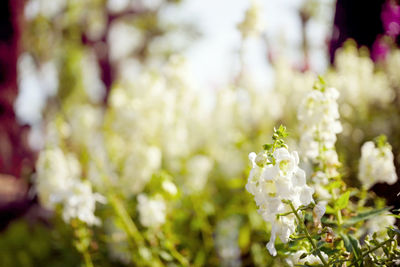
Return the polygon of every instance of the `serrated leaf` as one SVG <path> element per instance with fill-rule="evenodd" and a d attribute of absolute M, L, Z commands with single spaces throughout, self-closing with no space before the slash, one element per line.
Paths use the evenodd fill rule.
<path fill-rule="evenodd" d="M 346 192 L 339 197 L 335 204 L 335 206 L 338 210 L 345 209 L 343 208 L 347 207 L 350 195 L 350 191 L 348 191 Z"/>

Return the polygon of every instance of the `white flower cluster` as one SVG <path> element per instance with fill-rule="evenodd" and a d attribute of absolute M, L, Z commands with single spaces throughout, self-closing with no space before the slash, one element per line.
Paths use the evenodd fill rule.
<path fill-rule="evenodd" d="M 241 33 L 244 37 L 251 36 L 255 36 L 259 34 L 263 31 L 265 27 L 262 14 L 262 9 L 260 5 L 260 1 L 252 0 L 250 6 L 246 12 L 243 20 L 238 26 L 239 29 Z"/>
<path fill-rule="evenodd" d="M 36 182 L 38 195 L 42 204 L 50 209 L 54 209 L 57 205 L 61 204 L 62 208 L 62 217 L 67 224 L 71 219 L 76 218 L 90 225 L 100 224 L 100 221 L 94 214 L 96 202 L 105 203 L 105 198 L 97 193 L 93 193 L 91 185 L 88 181 L 80 181 L 81 169 L 78 160 L 71 154 L 64 154 L 60 148 L 45 149 L 39 154 L 39 158 L 36 165 L 37 173 L 37 177 Z"/>
<path fill-rule="evenodd" d="M 218 254 L 221 259 L 221 267 L 227 266 L 231 267 L 242 266 L 242 263 L 240 257 L 241 252 L 239 247 L 238 242 L 240 223 L 240 218 L 237 216 L 232 216 L 228 218 L 223 220 L 217 223 L 215 234 L 215 246 Z"/>
<path fill-rule="evenodd" d="M 166 205 L 164 201 L 161 197 L 157 198 L 150 198 L 146 195 L 142 193 L 137 196 L 138 204 L 137 206 L 140 217 L 140 221 L 142 225 L 147 227 L 154 228 L 158 227 L 165 223 L 166 215 Z"/>
<path fill-rule="evenodd" d="M 335 149 L 336 135 L 342 131 L 342 127 L 339 119 L 340 115 L 339 114 L 337 100 L 339 96 L 339 92 L 334 88 L 326 88 L 325 90 L 313 89 L 306 97 L 301 104 L 298 111 L 298 117 L 300 124 L 300 130 L 301 136 L 300 145 L 304 156 L 315 163 L 323 161 L 328 164 L 336 165 L 338 162 L 338 157 Z"/>
<path fill-rule="evenodd" d="M 393 99 L 393 93 L 390 88 L 388 80 L 384 72 L 378 71 L 374 67 L 374 63 L 370 57 L 357 50 L 356 46 L 350 45 L 338 50 L 335 57 L 335 71 L 330 72 L 326 76 L 328 83 L 339 89 L 340 87 L 342 94 L 340 100 L 348 105 L 342 106 L 344 108 L 350 106 L 352 111 L 358 112 L 361 110 L 363 111 L 368 108 L 368 104 L 374 102 L 374 103 L 387 104 Z M 343 116 L 351 116 L 351 112 L 343 112 Z"/>
<path fill-rule="evenodd" d="M 364 187 L 368 188 L 372 187 L 375 183 L 385 182 L 389 184 L 393 184 L 398 180 L 397 176 L 393 160 L 394 160 L 393 154 L 390 145 L 388 144 L 378 147 L 375 146 L 374 142 L 370 141 L 364 143 L 361 149 L 361 156 L 359 168 L 359 178 Z"/>
<path fill-rule="evenodd" d="M 153 68 L 147 67 L 129 79 L 122 79 L 120 84 L 110 92 L 110 106 L 106 112 L 106 120 L 105 125 L 112 130 L 105 132 L 105 142 L 111 163 L 119 176 L 117 185 L 127 197 L 140 193 L 150 180 L 152 176 L 163 168 L 174 174 L 180 173 L 187 158 L 194 156 L 205 143 L 206 135 L 201 133 L 209 131 L 209 121 L 210 117 L 204 118 L 204 111 L 196 101 L 196 93 L 189 82 L 184 60 L 179 57 L 173 58 L 157 72 Z M 204 183 L 199 180 L 200 186 L 206 182 L 209 166 L 198 172 L 204 175 Z M 196 182 L 196 177 L 188 178 Z"/>
<path fill-rule="evenodd" d="M 273 159 L 268 159 L 267 155 L 264 151 L 257 155 L 253 152 L 248 155 L 253 167 L 250 173 L 246 187 L 247 191 L 254 195 L 256 203 L 259 208 L 258 211 L 265 221 L 271 223 L 272 227 L 270 240 L 267 247 L 271 255 L 275 256 L 277 252 L 274 245 L 277 234 L 280 238 L 283 243 L 289 242 L 289 237 L 296 229 L 294 213 L 286 216 L 276 216 L 279 214 L 290 212 L 291 210 L 290 206 L 282 201 L 285 200 L 291 201 L 293 205 L 296 209 L 301 206 L 310 204 L 313 200 L 312 195 L 314 190 L 306 184 L 306 176 L 304 171 L 298 166 L 299 160 L 297 152 L 290 153 L 287 149 L 282 147 L 277 149 L 273 153 Z M 270 160 L 274 160 L 274 165 Z"/>
<path fill-rule="evenodd" d="M 161 164 L 161 152 L 159 148 L 155 146 L 138 145 L 131 155 L 127 156 L 124 163 L 124 167 L 121 174 L 119 182 L 122 184 L 121 191 L 127 196 L 141 192 L 144 187 L 148 182 L 152 176 L 153 173 L 160 168 Z"/>
<path fill-rule="evenodd" d="M 295 253 L 294 253 L 289 261 L 289 265 L 294 266 L 296 266 L 300 264 L 303 265 L 307 263 L 308 264 L 313 264 L 311 265 L 318 264 L 322 264 L 321 260 L 319 257 L 312 254 L 304 250 L 299 250 Z M 321 251 L 321 254 L 323 258 L 327 261 L 328 261 L 328 255 Z M 303 258 L 300 257 L 304 254 L 309 254 Z"/>
<path fill-rule="evenodd" d="M 375 232 L 377 236 L 379 238 L 380 238 L 385 236 L 387 231 L 388 226 L 389 227 L 394 227 L 396 222 L 396 218 L 390 215 L 392 214 L 388 212 L 380 216 L 373 217 L 367 221 L 365 225 L 363 225 L 363 230 L 368 234 L 372 236 Z"/>

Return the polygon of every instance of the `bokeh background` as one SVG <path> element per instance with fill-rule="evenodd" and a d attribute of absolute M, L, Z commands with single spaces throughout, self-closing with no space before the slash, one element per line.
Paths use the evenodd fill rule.
<path fill-rule="evenodd" d="M 177 244 L 194 265 L 230 266 L 275 264 L 266 253 L 262 243 L 266 238 L 262 224 L 244 189 L 248 168 L 247 155 L 267 142 L 274 125 L 285 124 L 291 133 L 291 145 L 295 147 L 298 139 L 296 112 L 300 99 L 312 86 L 319 74 L 340 91 L 340 110 L 344 131 L 339 136 L 337 145 L 345 179 L 351 186 L 360 186 L 356 176 L 361 143 L 384 133 L 393 147 L 396 167 L 400 164 L 400 50 L 400 7 L 398 1 L 292 0 L 269 1 L 215 0 L 5 0 L 0 2 L 0 266 L 79 266 L 82 261 L 73 244 L 71 230 L 50 210 L 41 206 L 35 187 L 37 157 L 42 149 L 55 144 L 78 155 L 85 173 L 99 192 L 103 190 L 90 176 L 90 161 L 103 152 L 95 148 L 106 147 L 121 184 L 142 175 L 147 182 L 134 185 L 134 192 L 123 193 L 128 203 L 139 191 L 146 191 L 148 179 L 158 175 L 169 175 L 182 193 L 180 200 L 175 200 L 176 214 L 168 218 L 178 226 L 189 224 L 188 237 L 175 232 Z M 121 252 L 107 250 L 104 231 L 95 232 L 92 247 L 96 266 L 129 265 Z M 400 186 L 379 184 L 372 189 L 379 195 L 385 197 L 390 205 L 400 207 L 398 196 Z M 153 167 L 154 157 L 145 153 L 150 148 L 156 148 L 161 158 Z M 105 143 L 96 143 L 98 133 L 106 137 Z"/>

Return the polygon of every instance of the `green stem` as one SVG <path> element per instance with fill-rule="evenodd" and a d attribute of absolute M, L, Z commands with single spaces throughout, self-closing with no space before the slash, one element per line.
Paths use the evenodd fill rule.
<path fill-rule="evenodd" d="M 82 252 L 85 262 L 85 266 L 88 267 L 92 267 L 94 266 L 92 261 L 91 258 L 91 257 L 87 250 L 86 250 Z"/>
<path fill-rule="evenodd" d="M 179 252 L 175 247 L 175 246 L 171 245 L 173 246 L 168 247 L 169 250 L 171 254 L 181 265 L 182 266 L 189 266 L 189 263 L 187 259 L 182 255 Z"/>
<path fill-rule="evenodd" d="M 358 266 L 358 262 L 364 258 L 365 257 L 372 252 L 373 252 L 378 249 L 385 245 L 387 243 L 389 243 L 393 241 L 393 239 L 390 239 L 386 240 L 380 243 L 376 246 L 374 248 L 370 249 L 361 255 L 362 256 L 350 265 L 349 266 L 349 267 L 353 266 L 357 264 Z"/>
<path fill-rule="evenodd" d="M 143 237 L 140 233 L 138 229 L 125 208 L 123 204 L 118 197 L 113 194 L 109 194 L 108 198 L 117 215 L 121 220 L 125 231 L 132 240 L 138 247 L 139 249 L 146 246 L 145 241 Z M 163 266 L 162 262 L 157 258 L 153 257 L 150 261 L 142 257 L 141 257 L 147 266 Z"/>
<path fill-rule="evenodd" d="M 338 223 L 339 230 L 340 228 L 341 230 L 341 227 L 343 223 L 343 221 L 341 211 L 342 210 L 338 209 L 336 211 L 336 215 Z M 337 197 L 335 192 L 333 188 L 332 190 L 330 190 L 334 201 L 336 204 Z"/>
<path fill-rule="evenodd" d="M 314 238 L 313 240 L 303 220 L 301 219 L 293 205 L 289 200 L 289 204 L 299 223 L 301 227 L 301 229 L 305 234 L 307 238 L 311 244 L 314 250 L 316 251 L 317 255 L 320 259 L 324 266 L 328 266 L 328 264 L 325 259 L 322 255 L 320 250 L 318 249 L 317 244 L 316 245 Z"/>
<path fill-rule="evenodd" d="M 289 212 L 278 214 L 277 215 L 278 218 L 281 217 L 289 215 L 294 213 L 295 212 L 291 211 Z M 305 207 L 302 207 L 298 209 L 297 210 L 297 211 L 304 210 L 305 210 L 309 208 L 309 206 Z"/>
<path fill-rule="evenodd" d="M 137 245 L 142 246 L 144 245 L 144 239 L 137 228 L 135 224 L 130 217 L 123 204 L 115 195 L 111 194 L 110 194 L 108 198 L 109 198 L 110 202 L 116 213 L 120 218 L 125 229 L 128 235 L 134 240 Z"/>

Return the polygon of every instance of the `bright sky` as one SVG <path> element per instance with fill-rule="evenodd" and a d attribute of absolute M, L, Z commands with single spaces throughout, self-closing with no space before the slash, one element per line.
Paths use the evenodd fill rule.
<path fill-rule="evenodd" d="M 178 8 L 167 13 L 173 20 L 195 21 L 204 36 L 186 52 L 190 67 L 195 76 L 203 86 L 225 84 L 236 70 L 238 61 L 237 54 L 240 43 L 240 35 L 235 26 L 243 19 L 244 14 L 250 3 L 248 0 L 187 0 Z M 304 0 L 260 0 L 263 10 L 267 36 L 275 51 L 281 46 L 282 41 L 286 44 L 285 55 L 294 64 L 300 64 L 302 58 L 299 50 L 301 43 L 301 32 L 300 21 L 297 11 Z M 321 72 L 326 68 L 327 60 L 324 42 L 330 33 L 333 10 L 327 5 L 320 15 L 324 17 L 324 21 L 311 21 L 308 29 L 310 46 L 313 47 L 311 54 L 311 66 L 314 71 Z M 272 83 L 272 71 L 265 58 L 267 53 L 259 40 L 253 39 L 249 41 L 246 51 L 245 61 L 253 74 L 256 81 L 260 86 Z M 323 3 L 332 3 L 332 0 L 324 0 Z"/>

